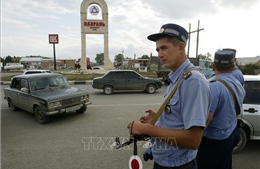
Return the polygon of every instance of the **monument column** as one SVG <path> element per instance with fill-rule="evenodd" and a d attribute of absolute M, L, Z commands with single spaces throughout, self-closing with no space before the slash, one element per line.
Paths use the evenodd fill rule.
<path fill-rule="evenodd" d="M 106 2 L 103 0 L 84 0 L 81 4 L 81 13 L 80 11 L 81 17 L 81 38 L 82 54 L 80 62 L 81 66 L 82 69 L 86 69 L 86 34 L 104 34 L 104 68 L 107 69 L 114 69 L 114 67 L 109 57 L 108 38 L 108 10 Z M 101 7 L 102 13 L 102 19 L 88 19 L 88 14 L 94 15 L 94 16 L 99 14 L 100 10 Z"/>

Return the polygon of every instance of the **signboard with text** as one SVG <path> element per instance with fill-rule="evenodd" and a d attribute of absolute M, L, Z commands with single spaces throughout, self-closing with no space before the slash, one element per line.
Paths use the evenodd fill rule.
<path fill-rule="evenodd" d="M 58 34 L 49 34 L 49 43 L 52 44 L 58 44 L 59 43 Z"/>

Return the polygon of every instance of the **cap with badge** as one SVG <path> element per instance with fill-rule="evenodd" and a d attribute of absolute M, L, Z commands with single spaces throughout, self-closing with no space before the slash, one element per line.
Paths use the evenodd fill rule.
<path fill-rule="evenodd" d="M 221 50 L 216 52 L 215 51 L 214 63 L 220 65 L 232 65 L 235 60 L 235 53 L 233 51 L 229 50 Z"/>
<path fill-rule="evenodd" d="M 225 48 L 221 50 L 232 51 L 233 51 L 236 56 L 236 49 L 229 48 Z"/>
<path fill-rule="evenodd" d="M 159 32 L 160 33 L 153 34 L 148 36 L 147 38 L 152 41 L 156 41 L 161 38 L 166 37 L 174 37 L 178 39 L 186 44 L 188 39 L 188 32 L 182 27 L 176 24 L 168 23 L 170 24 L 166 24 L 162 26 Z"/>

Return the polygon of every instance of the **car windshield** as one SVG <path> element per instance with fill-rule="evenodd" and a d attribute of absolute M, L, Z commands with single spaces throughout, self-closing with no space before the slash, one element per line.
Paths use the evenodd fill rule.
<path fill-rule="evenodd" d="M 37 77 L 30 79 L 29 84 L 30 82 L 30 85 L 31 91 L 35 91 L 45 89 L 56 87 L 65 87 L 69 86 L 66 80 L 63 76 L 47 76 L 43 77 Z"/>

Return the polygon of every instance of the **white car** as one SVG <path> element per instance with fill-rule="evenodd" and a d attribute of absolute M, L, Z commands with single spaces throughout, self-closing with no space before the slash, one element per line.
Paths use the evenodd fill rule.
<path fill-rule="evenodd" d="M 99 66 L 94 66 L 90 68 L 93 70 L 103 70 L 105 69 Z"/>
<path fill-rule="evenodd" d="M 25 74 L 31 74 L 44 73 L 53 73 L 49 70 L 45 70 L 37 69 L 33 69 L 31 70 L 27 70 L 22 73 Z"/>
<path fill-rule="evenodd" d="M 260 140 L 260 76 L 256 75 L 244 75 L 245 84 L 244 87 L 246 92 L 246 96 L 243 103 L 243 110 L 241 113 L 241 118 L 243 122 L 243 124 L 241 128 L 240 127 L 241 135 L 241 139 L 237 146 L 235 148 L 233 152 L 233 153 L 237 153 L 241 151 L 245 146 L 247 142 L 247 140 Z"/>

